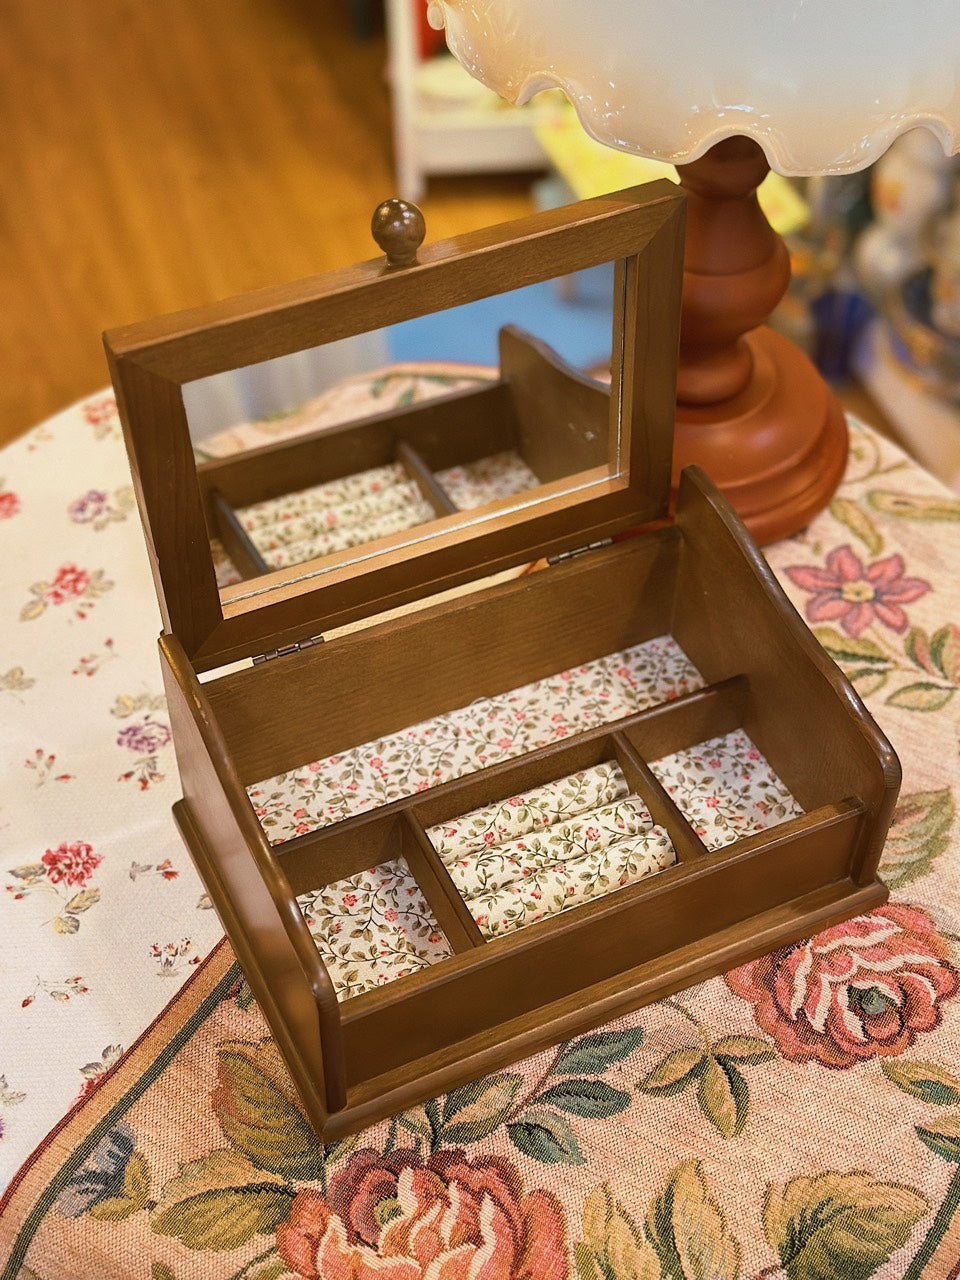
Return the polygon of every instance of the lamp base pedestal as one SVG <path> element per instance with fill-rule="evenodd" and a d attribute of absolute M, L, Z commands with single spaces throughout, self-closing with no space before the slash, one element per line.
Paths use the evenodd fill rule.
<path fill-rule="evenodd" d="M 769 167 L 759 143 L 748 137 L 730 137 L 715 144 L 699 159 L 678 167 L 681 184 L 688 196 L 677 393 L 674 484 L 684 464 L 698 463 L 729 499 L 757 541 L 762 545 L 796 532 L 827 505 L 842 476 L 847 453 L 846 423 L 839 404 L 805 354 L 763 323 L 783 296 L 790 279 L 789 253 L 782 239 L 771 227 L 755 195 Z"/>
<path fill-rule="evenodd" d="M 764 545 L 799 531 L 828 504 L 843 475 L 848 451 L 848 434 L 843 410 L 817 370 L 796 346 L 768 327 L 760 326 L 741 338 L 752 356 L 753 372 L 745 387 L 725 402 L 704 405 L 678 404 L 675 431 L 673 483 L 676 487 L 681 469 L 692 462 L 702 467 L 728 498 L 758 543 Z"/>

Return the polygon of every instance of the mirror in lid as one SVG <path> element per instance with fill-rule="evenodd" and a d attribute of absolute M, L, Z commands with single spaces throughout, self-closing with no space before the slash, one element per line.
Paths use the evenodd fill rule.
<path fill-rule="evenodd" d="M 551 497 L 580 493 L 598 481 L 616 480 L 620 469 L 620 404 L 610 402 L 610 372 L 614 335 L 615 290 L 624 286 L 611 262 L 185 385 L 183 395 L 221 598 L 227 588 L 243 582 L 242 594 L 259 591 L 262 579 L 276 570 L 309 564 L 304 575 L 317 578 L 336 565 L 358 565 L 381 549 L 421 543 L 443 528 L 478 527 L 505 511 L 527 509 Z M 377 212 L 393 211 L 396 225 L 419 211 L 401 201 L 388 201 Z M 384 246 L 390 250 L 392 227 L 388 226 Z"/>
<path fill-rule="evenodd" d="M 110 333 L 107 342 L 167 629 L 176 634 L 199 670 L 247 657 L 543 556 L 557 554 L 667 513 L 673 404 L 669 388 L 643 374 L 652 362 L 669 369 L 675 358 L 675 278 L 661 284 L 651 262 L 673 260 L 681 228 L 682 202 L 670 183 L 588 201 L 495 228 L 424 246 L 420 211 L 400 201 L 387 201 L 375 213 L 374 230 L 386 256 L 341 271 Z M 654 283 L 658 313 L 637 305 Z M 433 370 L 422 369 L 425 350 L 433 355 Z"/>

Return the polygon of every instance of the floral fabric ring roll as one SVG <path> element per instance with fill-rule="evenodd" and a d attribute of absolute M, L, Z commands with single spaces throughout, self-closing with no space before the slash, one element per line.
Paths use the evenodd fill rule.
<path fill-rule="evenodd" d="M 342 477 L 250 505 L 238 512 L 239 520 L 247 532 L 252 534 L 259 528 L 275 524 L 285 511 L 290 516 L 304 514 L 355 501 L 381 492 L 385 489 L 408 480 L 407 474 L 400 462 L 385 465 Z"/>
<path fill-rule="evenodd" d="M 407 481 L 386 486 L 378 492 L 336 504 L 319 505 L 311 510 L 292 512 L 285 510 L 273 524 L 265 524 L 250 532 L 251 539 L 262 553 L 312 539 L 335 538 L 347 529 L 358 530 L 365 539 L 384 517 L 401 513 L 419 513 L 426 504 L 415 484 Z"/>
<path fill-rule="evenodd" d="M 555 824 L 623 798 L 628 794 L 628 784 L 616 762 L 605 762 L 503 800 L 482 806 L 463 815 L 435 825 L 427 829 L 427 835 L 446 865 L 451 866 L 467 854 L 542 831 Z"/>
<path fill-rule="evenodd" d="M 409 507 L 386 513 L 360 524 L 346 524 L 294 543 L 267 550 L 259 548 L 265 560 L 271 568 L 281 568 L 302 563 L 311 559 L 365 544 L 379 538 L 408 529 L 433 518 L 433 509 L 419 497 Z"/>
<path fill-rule="evenodd" d="M 465 900 L 484 937 L 497 937 L 608 894 L 675 864 L 676 854 L 666 832 L 651 824 L 651 829 L 643 834 L 616 842 L 574 860 L 534 870 L 501 889 L 475 894 Z"/>
<path fill-rule="evenodd" d="M 466 897 L 481 892 L 492 892 L 505 887 L 520 878 L 559 864 L 572 863 L 587 855 L 597 853 L 631 837 L 656 830 L 649 811 L 638 797 L 628 796 L 611 804 L 605 805 L 517 839 L 487 846 L 446 864 L 459 892 Z"/>

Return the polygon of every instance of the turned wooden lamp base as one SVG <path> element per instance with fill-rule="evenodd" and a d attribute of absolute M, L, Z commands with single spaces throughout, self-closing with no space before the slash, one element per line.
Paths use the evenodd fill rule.
<path fill-rule="evenodd" d="M 753 356 L 753 375 L 745 388 L 720 406 L 678 405 L 675 432 L 673 484 L 676 490 L 681 469 L 692 462 L 702 467 L 726 495 L 760 546 L 798 532 L 829 503 L 844 473 L 848 450 L 847 426 L 841 406 L 811 362 L 794 344 L 764 325 L 743 337 Z"/>
<path fill-rule="evenodd" d="M 829 502 L 842 477 L 847 456 L 847 427 L 840 405 L 808 358 L 792 343 L 763 324 L 786 290 L 790 277 L 789 256 L 782 239 L 771 228 L 756 199 L 756 189 L 769 169 L 761 147 L 750 138 L 732 137 L 715 144 L 702 158 L 677 168 L 688 198 L 673 483 L 676 488 L 682 468 L 692 462 L 702 467 L 733 505 L 758 543 L 765 544 L 799 531 Z"/>

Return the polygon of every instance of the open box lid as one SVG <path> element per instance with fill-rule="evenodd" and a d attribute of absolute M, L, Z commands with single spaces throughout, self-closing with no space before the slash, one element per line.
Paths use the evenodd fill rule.
<path fill-rule="evenodd" d="M 671 182 L 660 181 L 422 247 L 412 266 L 389 265 L 384 258 L 109 332 L 105 342 L 166 631 L 176 634 L 198 671 L 310 638 L 330 629 L 533 559 L 571 550 L 668 513 L 682 261 L 683 196 Z M 609 438 L 589 466 L 473 510 L 455 510 L 402 532 L 218 588 L 213 557 L 210 494 L 196 460 L 184 394 L 184 385 L 606 263 L 614 263 Z M 533 358 L 533 386 L 520 386 L 521 399 L 559 415 L 558 435 L 574 432 L 581 399 L 596 409 L 599 393 L 584 377 L 567 370 L 570 396 L 557 402 L 549 355 Z M 385 415 L 334 430 L 341 444 L 333 448 L 323 431 L 315 437 L 320 454 L 335 458 L 333 476 L 347 475 L 359 432 L 383 433 Z M 467 392 L 430 400 L 434 438 L 445 413 L 456 428 Z M 297 489 L 318 480 L 300 467 L 309 440 L 283 460 Z M 522 356 L 499 381 L 523 383 L 526 373 Z M 254 459 L 259 473 L 267 470 L 265 457 Z"/>

